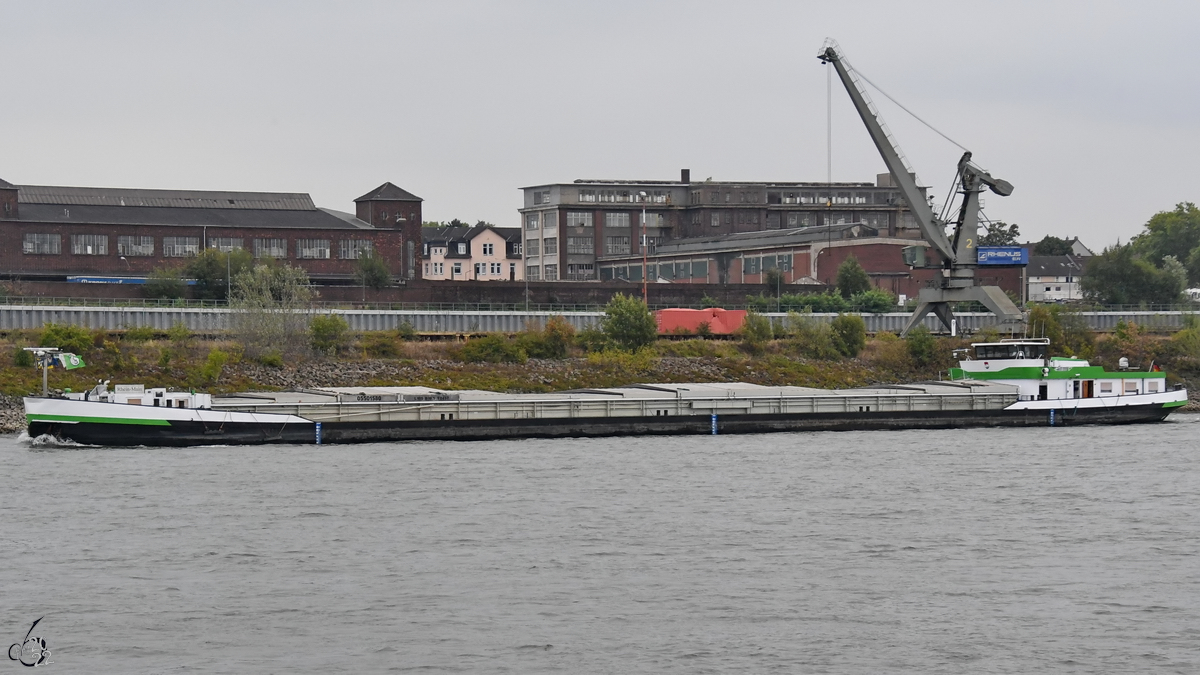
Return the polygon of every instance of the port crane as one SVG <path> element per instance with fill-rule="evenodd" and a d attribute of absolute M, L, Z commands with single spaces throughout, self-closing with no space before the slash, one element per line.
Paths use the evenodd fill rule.
<path fill-rule="evenodd" d="M 1006 181 L 995 178 L 972 162 L 972 152 L 966 151 L 958 163 L 956 181 L 963 198 L 950 237 L 946 232 L 947 222 L 935 215 L 916 183 L 915 177 L 855 72 L 834 40 L 827 39 L 818 56 L 821 61 L 834 67 L 917 223 L 924 238 L 941 258 L 940 263 L 932 260 L 926 265 L 923 247 L 910 247 L 904 251 L 905 262 L 914 268 L 933 267 L 942 269 L 936 287 L 920 289 L 917 308 L 904 326 L 903 337 L 932 311 L 949 330 L 953 330 L 953 303 L 980 302 L 1005 323 L 1023 323 L 1023 314 L 999 287 L 975 285 L 975 278 L 978 256 L 976 249 L 979 223 L 980 194 L 985 188 L 1000 196 L 1010 196 L 1014 187 Z"/>

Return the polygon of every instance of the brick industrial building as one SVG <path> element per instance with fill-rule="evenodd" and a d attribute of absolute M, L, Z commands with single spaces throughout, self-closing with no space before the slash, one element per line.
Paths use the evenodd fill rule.
<path fill-rule="evenodd" d="M 370 251 L 382 257 L 397 282 L 415 279 L 419 272 L 417 261 L 420 249 L 421 199 L 388 182 L 356 200 L 356 214 L 316 207 L 308 194 L 128 189 L 13 185 L 0 179 L 0 276 L 35 281 L 62 281 L 74 276 L 143 278 L 154 269 L 180 267 L 204 248 L 247 249 L 257 258 L 275 258 L 305 269 L 316 283 L 344 284 L 353 278 L 356 259 Z"/>
<path fill-rule="evenodd" d="M 776 230 L 796 230 L 842 224 L 861 224 L 887 238 L 920 239 L 919 232 L 889 174 L 879 174 L 875 183 L 723 182 L 693 182 L 686 168 L 678 181 L 577 180 L 572 183 L 549 184 L 524 188 L 524 206 L 520 209 L 525 236 L 526 265 L 530 279 L 554 280 L 596 280 L 606 260 L 633 255 L 641 258 L 641 215 L 645 209 L 648 254 L 653 255 L 656 247 L 667 242 Z"/>

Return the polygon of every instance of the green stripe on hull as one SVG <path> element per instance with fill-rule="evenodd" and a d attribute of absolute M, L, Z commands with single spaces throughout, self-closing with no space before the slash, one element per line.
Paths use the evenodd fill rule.
<path fill-rule="evenodd" d="M 1165 379 L 1166 374 L 1160 371 L 1125 371 L 1113 372 L 1105 371 L 1102 366 L 1087 366 L 1085 367 L 1075 367 L 1065 370 L 1056 370 L 1051 368 L 1044 376 L 1040 367 L 1010 367 L 995 371 L 979 371 L 967 372 L 960 368 L 951 368 L 950 373 L 950 380 L 967 379 L 985 380 L 1006 379 L 1049 380 L 1096 379 Z"/>
<path fill-rule="evenodd" d="M 1173 401 L 1162 404 L 1164 408 L 1171 408 L 1180 407 L 1186 405 L 1188 401 Z"/>
<path fill-rule="evenodd" d="M 104 417 L 97 417 L 66 415 L 36 414 L 27 414 L 28 422 L 37 421 L 54 422 L 52 421 L 87 423 L 116 424 L 158 426 L 170 426 L 170 421 L 159 419 L 147 419 Z"/>

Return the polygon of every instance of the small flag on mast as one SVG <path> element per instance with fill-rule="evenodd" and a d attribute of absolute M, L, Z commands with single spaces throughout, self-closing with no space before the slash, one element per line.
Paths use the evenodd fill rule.
<path fill-rule="evenodd" d="M 83 367 L 86 365 L 81 356 L 69 353 L 64 353 L 56 355 L 56 359 L 61 366 L 65 369 L 73 369 Z"/>

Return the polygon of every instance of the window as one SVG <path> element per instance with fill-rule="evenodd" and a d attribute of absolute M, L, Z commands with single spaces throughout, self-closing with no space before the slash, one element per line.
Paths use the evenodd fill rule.
<path fill-rule="evenodd" d="M 199 255 L 200 241 L 198 237 L 163 237 L 163 257 L 193 257 Z"/>
<path fill-rule="evenodd" d="M 590 212 L 567 212 L 567 227 L 593 227 L 593 214 Z"/>
<path fill-rule="evenodd" d="M 539 229 L 539 217 L 537 213 L 528 213 L 525 218 L 526 230 L 535 230 Z"/>
<path fill-rule="evenodd" d="M 339 240 L 339 259 L 358 259 L 366 256 L 370 256 L 372 252 L 372 242 L 368 240 Z"/>
<path fill-rule="evenodd" d="M 1124 381 L 1124 385 L 1123 390 L 1126 395 L 1131 394 L 1138 394 L 1138 384 L 1136 380 L 1129 379 Z"/>
<path fill-rule="evenodd" d="M 154 256 L 154 238 L 150 236 L 118 236 L 118 255 L 134 257 L 135 256 Z"/>
<path fill-rule="evenodd" d="M 1147 380 L 1146 384 L 1147 386 L 1147 393 L 1157 393 L 1159 390 L 1159 382 L 1156 380 Z"/>
<path fill-rule="evenodd" d="M 629 213 L 605 213 L 605 227 L 609 228 L 622 227 L 629 227 L 631 222 Z"/>
<path fill-rule="evenodd" d="M 243 238 L 221 237 L 210 237 L 208 240 L 208 247 L 212 249 L 216 249 L 222 252 L 228 253 L 235 249 L 239 250 L 243 248 Z"/>
<path fill-rule="evenodd" d="M 457 244 L 457 253 L 460 255 L 465 255 L 467 252 L 467 244 L 461 242 Z"/>
<path fill-rule="evenodd" d="M 42 234 L 28 233 L 24 235 L 23 249 L 23 253 L 28 254 L 61 254 L 61 235 L 55 234 Z"/>
<path fill-rule="evenodd" d="M 579 202 L 597 202 L 596 192 L 594 189 L 581 189 L 579 192 Z"/>
<path fill-rule="evenodd" d="M 544 239 L 544 255 L 555 255 L 558 253 L 557 238 L 554 237 Z M 549 270 L 547 267 L 547 274 Z"/>
<path fill-rule="evenodd" d="M 567 237 L 567 254 L 589 255 L 594 253 L 594 241 L 592 237 Z"/>
<path fill-rule="evenodd" d="M 533 265 L 535 266 L 528 266 L 526 273 L 527 279 L 531 281 L 540 281 L 540 270 L 539 266 Z"/>
<path fill-rule="evenodd" d="M 474 267 L 474 271 L 476 278 L 480 277 L 486 274 L 487 263 L 475 263 Z"/>
<path fill-rule="evenodd" d="M 296 241 L 296 258 L 301 259 L 330 259 L 330 241 L 322 239 L 300 239 Z M 268 250 L 265 248 L 260 248 L 260 242 L 281 241 L 279 240 L 259 240 L 255 239 L 255 258 L 267 256 L 272 257 L 269 253 L 260 253 L 260 250 Z M 435 253 L 438 249 L 434 249 Z"/>
<path fill-rule="evenodd" d="M 629 254 L 631 241 L 630 236 L 606 236 L 605 251 L 606 255 L 616 255 Z"/>
<path fill-rule="evenodd" d="M 1113 390 L 1113 386 L 1112 382 L 1100 382 L 1100 390 L 1101 394 L 1111 394 Z"/>
<path fill-rule="evenodd" d="M 498 262 L 490 263 L 490 274 L 495 275 L 500 275 L 502 272 L 502 264 Z"/>
<path fill-rule="evenodd" d="M 595 279 L 595 269 L 594 264 L 569 264 L 567 267 L 567 274 L 564 278 L 568 280 L 579 281 L 583 281 Z"/>
<path fill-rule="evenodd" d="M 288 239 L 254 239 L 254 257 L 259 258 L 288 258 Z"/>
<path fill-rule="evenodd" d="M 107 235 L 85 235 L 72 235 L 72 254 L 79 255 L 107 255 L 108 251 L 108 239 Z"/>
<path fill-rule="evenodd" d="M 689 197 L 689 203 L 694 204 L 698 204 L 702 202 L 701 194 L 701 190 L 691 190 Z"/>
<path fill-rule="evenodd" d="M 711 227 L 720 227 L 720 215 L 717 213 L 712 213 L 711 218 Z"/>
<path fill-rule="evenodd" d="M 558 281 L 558 276 L 557 271 L 558 267 L 555 263 L 550 265 L 545 265 L 544 276 L 544 281 Z"/>
<path fill-rule="evenodd" d="M 490 256 L 494 255 L 494 249 L 495 245 L 492 243 L 486 243 L 482 245 L 482 251 L 484 256 Z"/>
<path fill-rule="evenodd" d="M 522 255 L 523 251 L 523 247 L 521 243 L 517 242 L 511 244 L 512 248 L 512 255 L 518 256 Z"/>
<path fill-rule="evenodd" d="M 536 239 L 528 239 L 525 245 L 526 256 L 529 257 L 540 256 L 540 241 Z"/>
<path fill-rule="evenodd" d="M 715 204 L 720 202 L 720 191 L 714 191 L 710 193 L 710 202 Z"/>
<path fill-rule="evenodd" d="M 652 255 L 655 253 L 657 245 L 661 237 L 653 237 L 647 236 L 645 239 L 645 244 L 648 252 Z"/>
<path fill-rule="evenodd" d="M 434 272 L 434 276 L 444 276 L 444 262 L 433 262 Z"/>
<path fill-rule="evenodd" d="M 537 191 L 533 193 L 533 202 L 535 205 L 544 204 L 549 204 L 551 192 L 547 190 L 545 191 Z"/>
<path fill-rule="evenodd" d="M 455 262 L 453 265 L 452 276 L 462 276 L 462 262 Z"/>
<path fill-rule="evenodd" d="M 543 230 L 549 230 L 554 229 L 557 225 L 557 218 L 558 214 L 555 210 L 550 212 L 544 212 L 542 216 L 542 221 Z"/>

